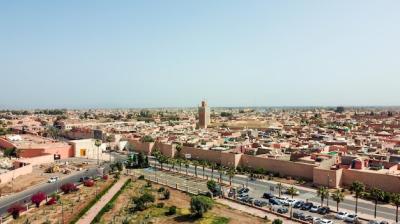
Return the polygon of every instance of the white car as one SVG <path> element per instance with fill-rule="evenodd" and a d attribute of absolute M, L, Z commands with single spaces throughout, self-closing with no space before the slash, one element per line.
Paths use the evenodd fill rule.
<path fill-rule="evenodd" d="M 345 216 L 344 221 L 347 222 L 354 223 L 358 220 L 358 216 L 355 214 L 347 214 L 349 215 Z"/>
<path fill-rule="evenodd" d="M 48 179 L 48 183 L 54 183 L 58 181 L 59 179 L 59 177 L 55 176 L 56 177 L 51 177 Z"/>
<path fill-rule="evenodd" d="M 299 200 L 291 199 L 287 199 L 286 202 L 288 206 L 292 206 Z"/>
<path fill-rule="evenodd" d="M 318 212 L 318 211 L 320 207 L 321 206 L 313 205 L 310 210 L 310 212 L 314 212 L 314 213 Z"/>
<path fill-rule="evenodd" d="M 344 220 L 345 218 L 348 214 L 348 212 L 345 212 L 341 211 L 337 213 L 336 218 L 340 220 Z"/>
<path fill-rule="evenodd" d="M 320 219 L 315 223 L 320 224 L 333 224 L 333 221 L 332 220 L 324 219 Z"/>

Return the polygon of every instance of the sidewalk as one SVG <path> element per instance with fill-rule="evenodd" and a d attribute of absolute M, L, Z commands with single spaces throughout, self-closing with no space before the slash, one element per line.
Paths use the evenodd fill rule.
<path fill-rule="evenodd" d="M 286 224 L 286 223 L 291 224 L 299 223 L 292 220 L 286 219 L 282 217 L 280 217 L 271 213 L 264 212 L 260 210 L 244 205 L 227 200 L 218 198 L 216 200 L 218 203 L 226 205 L 233 209 L 241 211 L 264 219 L 265 216 L 267 216 L 269 220 L 273 221 L 275 219 L 280 219 Z"/>
<path fill-rule="evenodd" d="M 121 188 L 129 177 L 123 176 L 121 176 L 121 177 L 109 190 L 105 195 L 103 195 L 101 199 L 95 204 L 91 207 L 89 211 L 84 214 L 78 221 L 77 224 L 88 224 L 92 222 L 96 216 L 100 211 L 112 198 Z"/>

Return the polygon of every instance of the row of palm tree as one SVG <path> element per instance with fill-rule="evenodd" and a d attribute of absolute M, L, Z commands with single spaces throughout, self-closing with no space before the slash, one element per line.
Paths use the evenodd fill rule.
<path fill-rule="evenodd" d="M 350 187 L 350 190 L 355 193 L 356 203 L 355 212 L 357 213 L 358 202 L 358 198 L 368 194 L 368 192 L 366 192 L 366 188 L 364 184 L 358 181 L 354 181 Z M 378 202 L 383 201 L 385 197 L 385 192 L 378 188 L 374 187 L 374 188 L 370 189 L 369 193 L 370 199 L 371 197 L 374 202 L 375 206 L 374 211 L 374 216 L 376 219 L 377 207 Z M 390 202 L 392 202 L 396 207 L 396 222 L 400 221 L 399 220 L 399 215 L 400 197 L 400 193 L 394 193 L 390 195 Z"/>
<path fill-rule="evenodd" d="M 182 166 L 183 164 L 186 169 L 186 175 L 188 175 L 189 164 L 193 164 L 195 171 L 195 176 L 198 177 L 198 173 L 197 170 L 200 165 L 202 168 L 202 173 L 203 179 L 205 176 L 205 168 L 208 167 L 211 169 L 211 180 L 215 179 L 214 178 L 214 171 L 217 170 L 219 174 L 219 179 L 221 183 L 223 173 L 229 177 L 229 184 L 232 185 L 232 179 L 236 173 L 236 168 L 228 168 L 217 164 L 217 163 L 204 160 L 193 160 L 183 159 L 178 156 L 177 158 L 169 158 L 163 155 L 157 150 L 153 154 L 160 165 L 160 168 L 163 169 L 163 164 L 167 163 L 172 165 L 172 169 L 175 170 L 175 165 L 179 165 L 179 172 L 181 172 Z M 325 198 L 327 202 L 327 206 L 329 206 L 329 197 L 331 197 L 336 203 L 337 210 L 339 210 L 339 205 L 344 199 L 344 193 L 338 189 L 331 193 L 329 191 L 327 187 L 321 187 L 317 190 L 317 194 L 321 200 L 321 206 L 324 204 Z M 366 194 L 366 188 L 364 184 L 358 181 L 356 181 L 351 184 L 350 189 L 354 194 L 355 198 L 355 212 L 357 215 L 358 209 L 358 199 Z M 369 192 L 370 197 L 372 198 L 375 204 L 374 215 L 376 219 L 377 211 L 377 204 L 385 198 L 385 192 L 380 189 L 376 188 L 372 188 Z M 396 207 L 396 222 L 398 222 L 399 211 L 400 203 L 400 193 L 390 195 L 390 200 Z M 298 190 L 293 186 L 292 186 L 287 189 L 287 193 L 293 198 Z M 279 197 L 281 196 L 282 184 L 278 182 L 277 186 L 279 190 Z"/>

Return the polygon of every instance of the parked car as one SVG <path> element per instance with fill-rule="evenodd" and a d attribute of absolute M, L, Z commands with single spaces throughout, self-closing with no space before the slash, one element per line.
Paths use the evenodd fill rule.
<path fill-rule="evenodd" d="M 261 200 L 255 200 L 254 203 L 254 205 L 259 207 L 263 207 L 268 205 L 268 202 Z"/>
<path fill-rule="evenodd" d="M 332 220 L 324 219 L 320 219 L 315 223 L 320 224 L 333 224 L 333 221 Z"/>
<path fill-rule="evenodd" d="M 300 208 L 306 203 L 302 201 L 301 201 L 297 201 L 293 206 L 293 208 Z"/>
<path fill-rule="evenodd" d="M 303 213 L 299 211 L 294 211 L 293 214 L 293 218 L 298 219 L 302 219 L 300 218 L 305 216 L 304 213 Z"/>
<path fill-rule="evenodd" d="M 355 214 L 347 214 L 349 215 L 345 216 L 344 221 L 347 222 L 353 223 L 357 222 L 358 218 L 359 217 Z"/>
<path fill-rule="evenodd" d="M 287 213 L 288 212 L 288 208 L 284 207 L 279 207 L 277 210 L 278 213 L 283 214 Z"/>
<path fill-rule="evenodd" d="M 330 213 L 330 208 L 328 207 L 320 207 L 317 212 L 322 215 L 324 215 Z"/>
<path fill-rule="evenodd" d="M 295 199 L 287 199 L 286 202 L 287 206 L 292 206 L 298 201 Z"/>
<path fill-rule="evenodd" d="M 234 197 L 235 193 L 236 193 L 236 189 L 232 188 L 229 190 L 228 197 Z"/>
<path fill-rule="evenodd" d="M 271 198 L 269 199 L 269 203 L 271 203 L 273 205 L 282 205 L 281 201 L 280 201 L 275 198 Z"/>
<path fill-rule="evenodd" d="M 250 190 L 249 188 L 242 188 L 238 190 L 238 194 L 248 193 Z"/>
<path fill-rule="evenodd" d="M 348 214 L 347 212 L 340 211 L 336 214 L 336 218 L 340 220 L 344 220 L 345 218 Z"/>
<path fill-rule="evenodd" d="M 270 193 L 264 193 L 262 197 L 266 199 L 269 199 L 275 197 Z"/>
<path fill-rule="evenodd" d="M 55 176 L 53 177 L 51 177 L 48 179 L 48 183 L 54 183 L 58 181 L 59 179 L 59 177 Z"/>
<path fill-rule="evenodd" d="M 305 203 L 304 204 L 301 208 L 301 210 L 306 210 L 306 211 L 310 210 L 313 206 L 313 203 L 309 202 Z"/>
<path fill-rule="evenodd" d="M 313 205 L 310 209 L 309 211 L 311 212 L 315 212 L 314 213 L 318 212 L 319 209 L 320 207 L 321 206 Z"/>
<path fill-rule="evenodd" d="M 309 222 L 313 221 L 313 217 L 310 215 L 306 215 L 299 218 L 303 221 Z"/>

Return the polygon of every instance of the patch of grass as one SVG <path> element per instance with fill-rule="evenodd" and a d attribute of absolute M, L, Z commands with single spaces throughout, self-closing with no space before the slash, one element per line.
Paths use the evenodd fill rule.
<path fill-rule="evenodd" d="M 229 223 L 230 219 L 225 217 L 217 216 L 216 214 L 210 213 L 206 213 L 203 218 L 200 219 L 198 223 L 201 224 L 225 224 Z"/>

